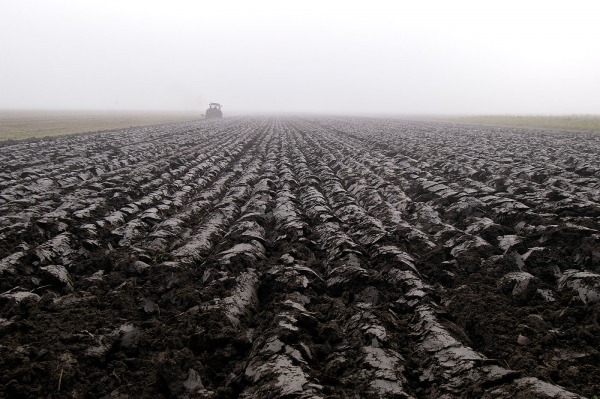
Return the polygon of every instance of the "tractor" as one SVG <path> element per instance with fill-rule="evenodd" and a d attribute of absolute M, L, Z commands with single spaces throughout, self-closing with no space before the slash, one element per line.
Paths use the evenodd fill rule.
<path fill-rule="evenodd" d="M 205 118 L 209 119 L 210 118 L 222 118 L 223 114 L 221 110 L 221 104 L 217 103 L 210 103 L 208 109 L 207 109 L 205 114 Z"/>

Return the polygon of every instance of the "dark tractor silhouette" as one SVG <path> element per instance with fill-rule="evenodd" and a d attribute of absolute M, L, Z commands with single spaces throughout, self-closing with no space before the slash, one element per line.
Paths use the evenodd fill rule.
<path fill-rule="evenodd" d="M 222 118 L 223 114 L 221 110 L 221 104 L 215 103 L 211 103 L 210 102 L 209 107 L 206 111 L 205 116 L 205 118 L 209 119 L 210 118 Z"/>

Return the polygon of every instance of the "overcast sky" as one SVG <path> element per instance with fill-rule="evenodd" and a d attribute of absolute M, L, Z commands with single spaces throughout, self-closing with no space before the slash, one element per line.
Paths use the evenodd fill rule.
<path fill-rule="evenodd" d="M 0 109 L 88 109 L 204 111 L 209 101 L 222 102 L 225 112 L 288 112 L 430 114 L 526 113 L 531 114 L 600 113 L 600 1 L 586 1 L 492 1 L 353 1 L 109 0 L 0 0 Z"/>

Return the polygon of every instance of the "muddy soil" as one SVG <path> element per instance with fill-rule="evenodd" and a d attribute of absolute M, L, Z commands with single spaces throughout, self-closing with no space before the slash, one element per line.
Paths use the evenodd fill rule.
<path fill-rule="evenodd" d="M 600 135 L 362 118 L 232 118 L 136 128 L 3 145 L 0 154 L 0 397 L 13 398 L 373 398 L 578 398 L 600 394 Z"/>

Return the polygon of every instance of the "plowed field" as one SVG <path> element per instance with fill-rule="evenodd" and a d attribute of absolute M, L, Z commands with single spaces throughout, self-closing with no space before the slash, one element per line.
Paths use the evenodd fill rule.
<path fill-rule="evenodd" d="M 239 398 L 576 398 L 600 393 L 600 135 L 360 118 L 236 118 L 136 128 L 0 146 L 0 395 L 9 398 L 135 398 L 140 397 Z"/>

